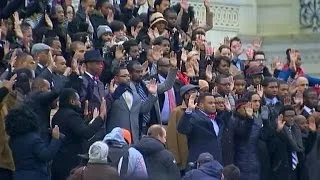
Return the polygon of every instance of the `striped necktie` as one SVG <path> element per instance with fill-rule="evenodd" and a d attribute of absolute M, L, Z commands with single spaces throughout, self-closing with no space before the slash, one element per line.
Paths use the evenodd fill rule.
<path fill-rule="evenodd" d="M 292 163 L 292 170 L 295 170 L 297 166 L 297 165 L 299 162 L 298 158 L 297 153 L 298 152 L 294 151 L 291 153 Z M 291 134 L 292 130 L 291 132 L 291 127 L 289 127 L 289 130 L 288 128 L 291 138 L 292 136 L 292 132 Z"/>
<path fill-rule="evenodd" d="M 147 95 L 141 85 L 141 83 L 137 83 L 136 85 L 137 93 L 138 93 L 142 100 L 142 102 L 146 101 L 147 97 Z M 143 114 L 143 126 L 144 126 L 149 122 L 150 118 L 150 112 L 146 114 Z"/>

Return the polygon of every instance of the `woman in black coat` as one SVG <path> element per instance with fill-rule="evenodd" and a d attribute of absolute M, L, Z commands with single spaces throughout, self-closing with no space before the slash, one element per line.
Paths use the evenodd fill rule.
<path fill-rule="evenodd" d="M 6 128 L 7 132 L 10 137 L 9 144 L 12 151 L 13 158 L 15 163 L 16 170 L 14 176 L 14 180 L 26 180 L 24 179 L 40 180 L 51 179 L 48 170 L 48 162 L 52 160 L 56 153 L 59 149 L 62 143 L 61 142 L 59 132 L 59 128 L 55 127 L 52 131 L 52 138 L 49 145 L 46 144 L 43 139 L 41 139 L 39 131 L 39 125 L 37 120 L 37 116 L 26 106 L 22 106 L 17 108 L 10 111 L 9 112 L 6 118 Z"/>

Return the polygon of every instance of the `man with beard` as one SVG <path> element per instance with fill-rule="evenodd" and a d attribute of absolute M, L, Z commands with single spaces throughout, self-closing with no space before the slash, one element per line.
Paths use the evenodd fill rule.
<path fill-rule="evenodd" d="M 86 153 L 86 147 L 83 145 L 95 136 L 96 132 L 103 126 L 106 115 L 106 109 L 105 100 L 103 99 L 99 108 L 99 113 L 96 114 L 93 120 L 89 124 L 85 122 L 82 115 L 80 98 L 77 92 L 73 89 L 63 89 L 59 97 L 59 109 L 52 119 L 52 127 L 58 125 L 62 134 L 66 135 L 66 138 L 64 144 L 58 152 L 53 161 L 52 168 L 52 180 L 61 180 L 67 178 L 71 170 L 80 164 L 81 158 L 77 155 Z"/>
<path fill-rule="evenodd" d="M 175 82 L 177 73 L 177 61 L 176 57 L 171 57 L 170 59 L 166 58 L 161 59 L 158 63 L 163 71 L 162 75 L 164 76 L 162 80 L 155 76 L 155 79 L 159 79 L 157 94 L 164 95 L 164 93 L 172 88 Z M 127 66 L 128 70 L 131 75 L 132 84 L 130 85 L 134 91 L 135 91 L 139 94 L 143 101 L 145 101 L 148 94 L 146 90 L 146 82 L 142 81 L 143 73 L 143 67 L 139 62 L 135 61 L 131 61 Z M 140 117 L 141 129 L 142 133 L 145 134 L 149 126 L 153 124 L 161 124 L 160 111 L 160 103 L 164 103 L 165 97 L 162 96 L 162 98 L 159 97 L 159 101 L 164 101 L 162 102 L 156 102 L 151 112 Z"/>
<path fill-rule="evenodd" d="M 150 111 L 157 99 L 157 86 L 155 80 L 153 80 L 147 85 L 145 87 L 148 93 L 145 94 L 145 99 L 143 99 L 135 89 L 136 89 L 134 85 L 130 80 L 130 75 L 126 67 L 122 66 L 119 68 L 115 69 L 115 76 L 113 81 L 110 86 L 109 90 L 112 97 L 112 104 L 110 109 L 108 113 L 108 119 L 106 124 L 107 132 L 109 132 L 116 127 L 124 128 L 130 131 L 134 143 L 138 142 L 140 135 L 139 114 L 149 114 Z M 139 67 L 133 66 L 137 72 Z M 132 73 L 131 76 L 135 76 Z"/>

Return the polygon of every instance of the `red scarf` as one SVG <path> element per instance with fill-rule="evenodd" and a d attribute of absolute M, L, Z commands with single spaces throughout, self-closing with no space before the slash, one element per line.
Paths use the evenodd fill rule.
<path fill-rule="evenodd" d="M 182 73 L 178 73 L 177 76 L 178 80 L 184 85 L 191 83 L 190 82 L 190 81 L 187 75 L 186 75 Z"/>

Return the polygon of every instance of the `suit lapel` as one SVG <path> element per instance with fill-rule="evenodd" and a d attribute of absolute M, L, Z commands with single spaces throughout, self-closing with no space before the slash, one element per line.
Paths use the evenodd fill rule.
<path fill-rule="evenodd" d="M 202 112 L 199 110 L 196 111 L 196 112 L 199 117 L 201 118 L 200 121 L 202 121 L 207 124 L 205 125 L 208 127 L 206 127 L 208 130 L 209 131 L 215 136 L 216 136 L 215 131 L 213 125 L 213 124 L 209 118 Z"/>
<path fill-rule="evenodd" d="M 129 110 L 129 108 L 123 96 L 121 95 L 119 99 L 119 103 L 127 109 Z"/>

